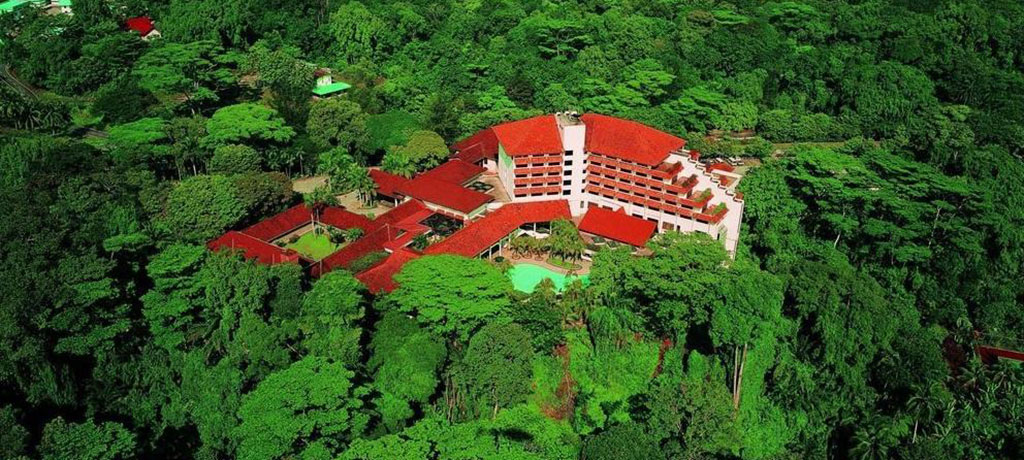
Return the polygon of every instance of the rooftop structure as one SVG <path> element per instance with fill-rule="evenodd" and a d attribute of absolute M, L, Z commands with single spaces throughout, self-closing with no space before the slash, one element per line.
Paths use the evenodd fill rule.
<path fill-rule="evenodd" d="M 615 211 L 599 207 L 590 207 L 578 225 L 580 231 L 634 246 L 643 246 L 649 240 L 656 230 L 657 226 L 652 222 L 627 215 L 622 209 Z"/>
<path fill-rule="evenodd" d="M 478 220 L 469 224 L 446 239 L 427 248 L 426 254 L 454 254 L 469 257 L 476 257 L 508 238 L 523 225 L 571 218 L 567 201 L 562 200 L 515 203 L 507 204 Z"/>
<path fill-rule="evenodd" d="M 139 16 L 130 18 L 125 21 L 125 27 L 129 30 L 138 33 L 143 40 L 148 40 L 162 36 L 156 28 L 152 19 L 147 16 Z"/>

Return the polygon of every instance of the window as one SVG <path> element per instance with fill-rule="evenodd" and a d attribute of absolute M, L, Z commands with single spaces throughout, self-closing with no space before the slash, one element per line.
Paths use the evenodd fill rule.
<path fill-rule="evenodd" d="M 572 160 L 565 160 L 564 163 L 565 166 L 572 166 L 573 162 Z"/>
<path fill-rule="evenodd" d="M 569 186 L 573 183 L 572 182 L 571 180 L 564 180 L 562 185 Z"/>
<path fill-rule="evenodd" d="M 564 156 L 571 156 L 573 155 L 573 151 L 571 150 L 567 150 L 565 151 L 564 152 Z"/>
<path fill-rule="evenodd" d="M 564 176 L 568 176 L 571 175 L 571 170 L 564 170 L 563 174 Z"/>
<path fill-rule="evenodd" d="M 566 196 L 571 194 L 571 191 L 569 190 L 563 190 L 562 193 L 563 196 Z"/>

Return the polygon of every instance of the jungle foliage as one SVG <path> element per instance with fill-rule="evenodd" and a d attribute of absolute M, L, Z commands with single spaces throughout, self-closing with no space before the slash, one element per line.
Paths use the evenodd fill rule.
<path fill-rule="evenodd" d="M 1024 5 L 1012 0 L 866 0 L 732 1 L 691 0 L 461 1 L 74 0 L 74 16 L 44 14 L 31 4 L 0 18 L 0 348 L 0 458 L 341 458 L 345 459 L 502 458 L 569 459 L 1024 458 L 1024 369 L 1013 363 L 982 364 L 974 350 L 978 343 L 1024 350 Z M 731 259 L 718 243 L 700 235 L 664 234 L 651 242 L 649 258 L 610 248 L 595 256 L 590 286 L 571 285 L 559 295 L 546 283 L 530 295 L 514 292 L 498 266 L 453 256 L 423 257 L 407 264 L 393 293 L 374 297 L 346 270 L 311 280 L 295 265 L 263 266 L 204 248 L 206 240 L 299 203 L 290 179 L 321 172 L 335 191 L 372 195 L 365 167 L 378 166 L 407 177 L 440 163 L 452 142 L 499 122 L 570 108 L 633 119 L 684 137 L 706 154 L 762 158 L 739 185 L 745 196 L 740 250 Z M 353 86 L 341 96 L 312 101 L 313 70 L 324 66 Z M 144 42 L 121 26 L 127 16 L 152 16 L 163 38 Z M 757 138 L 738 142 L 729 133 L 752 129 Z"/>

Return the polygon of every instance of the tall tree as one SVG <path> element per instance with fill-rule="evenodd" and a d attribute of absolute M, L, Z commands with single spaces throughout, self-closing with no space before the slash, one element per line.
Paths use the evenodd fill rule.
<path fill-rule="evenodd" d="M 242 422 L 234 432 L 238 442 L 237 456 L 245 458 L 277 458 L 293 456 L 328 458 L 339 453 L 348 442 L 362 434 L 368 423 L 368 417 L 361 412 L 362 404 L 360 397 L 366 392 L 352 383 L 355 374 L 338 363 L 333 363 L 324 357 L 309 356 L 276 373 L 269 376 L 244 397 L 239 413 Z"/>
<path fill-rule="evenodd" d="M 488 322 L 505 317 L 511 304 L 507 294 L 511 291 L 511 283 L 502 273 L 485 261 L 448 255 L 420 257 L 406 264 L 395 280 L 400 287 L 388 297 L 388 302 L 394 305 L 401 311 L 415 314 L 418 320 L 433 332 L 441 336 L 465 342 L 479 327 Z"/>

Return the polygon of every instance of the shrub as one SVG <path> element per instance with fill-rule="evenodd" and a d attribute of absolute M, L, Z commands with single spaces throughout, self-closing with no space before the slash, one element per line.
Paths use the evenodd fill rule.
<path fill-rule="evenodd" d="M 335 244 L 340 244 L 348 241 L 346 233 L 338 229 L 331 227 L 327 229 L 328 236 L 330 241 Z"/>
<path fill-rule="evenodd" d="M 348 229 L 344 231 L 344 239 L 347 241 L 354 241 L 358 239 L 366 233 L 362 228 L 354 227 Z"/>
<path fill-rule="evenodd" d="M 250 147 L 242 145 L 224 145 L 216 148 L 213 153 L 208 166 L 211 173 L 230 174 L 241 174 L 251 172 L 256 172 L 261 171 L 262 159 L 259 153 L 254 149 Z"/>
<path fill-rule="evenodd" d="M 354 261 L 348 266 L 348 270 L 354 273 L 359 273 L 373 267 L 379 262 L 388 257 L 388 253 L 385 251 L 377 251 L 365 255 Z"/>
<path fill-rule="evenodd" d="M 429 241 L 426 234 L 420 234 L 413 238 L 412 242 L 409 246 L 416 250 L 421 251 L 427 247 L 429 243 Z"/>
<path fill-rule="evenodd" d="M 745 156 L 761 159 L 766 158 L 772 154 L 774 150 L 774 145 L 770 142 L 762 138 L 758 137 L 747 142 L 743 148 Z"/>

